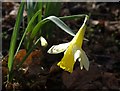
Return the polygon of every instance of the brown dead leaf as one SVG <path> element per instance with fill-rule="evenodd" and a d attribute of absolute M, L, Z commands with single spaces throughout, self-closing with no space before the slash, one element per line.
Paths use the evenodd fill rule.
<path fill-rule="evenodd" d="M 19 51 L 15 57 L 15 61 L 14 65 L 16 65 L 20 63 L 26 54 L 26 50 L 24 49 L 23 49 L 19 50 Z M 32 62 L 32 55 L 30 54 L 23 64 L 23 67 L 29 66 Z"/>
<path fill-rule="evenodd" d="M 40 64 L 40 60 L 42 59 L 43 55 L 41 50 L 35 50 L 32 52 L 31 53 L 28 57 L 23 64 L 23 67 L 27 67 L 27 66 L 31 65 L 32 61 L 33 62 L 37 64 Z M 21 49 L 17 54 L 15 57 L 15 65 L 21 62 L 25 55 L 27 54 L 25 49 Z"/>

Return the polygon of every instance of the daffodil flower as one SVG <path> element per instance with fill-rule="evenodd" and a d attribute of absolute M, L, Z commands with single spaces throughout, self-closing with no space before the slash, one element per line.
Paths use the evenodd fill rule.
<path fill-rule="evenodd" d="M 48 53 L 53 54 L 55 54 L 65 51 L 64 54 L 63 58 L 61 60 L 57 65 L 61 67 L 60 68 L 64 69 L 64 70 L 69 72 L 71 73 L 73 72 L 73 68 L 76 61 L 77 59 L 80 63 L 80 67 L 82 71 L 83 67 L 88 71 L 89 67 L 89 61 L 87 56 L 83 50 L 82 49 L 82 45 L 85 31 L 86 27 L 86 23 L 88 19 L 88 16 L 86 15 L 84 22 L 79 30 L 74 37 L 71 42 L 61 44 L 57 45 L 53 45 L 48 51 Z"/>

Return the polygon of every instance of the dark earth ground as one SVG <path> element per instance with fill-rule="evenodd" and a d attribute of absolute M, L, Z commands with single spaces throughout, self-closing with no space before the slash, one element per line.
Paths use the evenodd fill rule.
<path fill-rule="evenodd" d="M 114 90 L 119 91 L 120 89 L 120 3 L 62 3 L 61 16 L 65 15 L 86 14 L 91 15 L 88 27 L 86 31 L 85 36 L 89 41 L 84 41 L 83 46 L 83 48 L 88 56 L 90 61 L 90 67 L 89 71 L 83 70 L 81 71 L 77 62 L 74 68 L 74 72 L 71 74 L 62 70 L 58 67 L 57 68 L 56 63 L 62 58 L 63 54 L 63 53 L 56 55 L 50 55 L 46 53 L 42 53 L 40 50 L 36 50 L 37 56 L 35 55 L 33 58 L 38 61 L 32 63 L 29 67 L 29 68 L 26 73 L 20 72 L 15 73 L 15 77 L 12 85 L 10 84 L 6 89 L 5 86 L 6 82 L 7 66 L 7 56 L 6 56 L 8 53 L 10 40 L 15 21 L 16 15 L 17 14 L 10 15 L 10 12 L 15 10 L 15 8 L 19 5 L 16 3 L 2 3 L 2 49 L 3 53 L 2 68 L 3 90 L 12 89 L 12 88 L 17 89 L 30 89 L 35 90 L 40 89 L 38 90 L 60 89 L 71 90 L 80 89 L 81 91 L 86 89 L 87 90 L 94 89 L 98 91 L 101 90 L 107 90 L 105 91 Z M 50 45 L 48 47 L 49 49 L 51 45 L 71 41 L 72 37 L 59 29 L 58 29 L 54 31 L 54 32 L 51 40 L 47 40 Z M 73 21 L 68 21 L 66 22 L 71 28 L 75 30 L 79 29 L 80 25 L 80 21 L 76 21 L 72 20 Z M 40 55 L 44 55 L 44 59 L 40 60 Z M 19 37 L 18 40 L 19 42 Z"/>

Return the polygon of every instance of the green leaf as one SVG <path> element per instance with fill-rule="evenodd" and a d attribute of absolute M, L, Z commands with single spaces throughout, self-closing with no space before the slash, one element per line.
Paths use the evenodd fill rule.
<path fill-rule="evenodd" d="M 37 7 L 37 11 L 40 10 L 41 11 L 38 16 L 38 22 L 42 20 L 42 5 L 43 7 L 42 3 L 43 4 L 42 0 L 39 0 L 42 2 L 37 2 L 36 9 Z"/>
<path fill-rule="evenodd" d="M 51 16 L 59 16 L 60 14 L 61 6 L 61 2 L 46 2 L 45 5 L 46 5 L 45 9 L 44 18 Z M 46 38 L 51 38 L 53 31 L 54 29 L 55 31 L 56 26 L 51 22 L 49 22 L 45 24 L 42 29 L 44 31 L 41 31 L 42 36 L 44 36 Z M 50 30 L 52 31 L 49 31 Z"/>
<path fill-rule="evenodd" d="M 13 69 L 14 57 L 14 53 L 15 51 L 17 38 L 20 27 L 21 22 L 23 17 L 24 6 L 24 2 L 21 2 L 18 12 L 16 21 L 13 32 L 10 44 L 9 54 L 8 61 L 8 68 L 10 73 L 11 73 L 11 72 Z M 11 80 L 10 76 L 11 74 L 9 74 L 8 80 Z"/>
<path fill-rule="evenodd" d="M 58 16 L 60 14 L 61 4 L 60 2 L 46 2 L 45 15 L 44 14 L 45 18 L 52 15 L 53 16 Z"/>
<path fill-rule="evenodd" d="M 31 34 L 31 39 L 33 39 L 41 27 L 46 23 L 50 21 L 52 21 L 54 23 L 63 30 L 69 34 L 73 36 L 75 35 L 72 31 L 65 23 L 55 16 L 50 16 L 46 18 L 41 21 L 36 25 Z"/>
<path fill-rule="evenodd" d="M 31 28 L 30 30 L 32 24 L 33 24 L 36 18 L 39 14 L 41 11 L 40 9 L 39 11 L 37 11 L 28 24 L 28 25 L 22 37 L 18 47 L 16 52 L 15 55 L 16 55 L 19 50 L 22 43 L 24 39 L 27 32 L 31 32 Z"/>
<path fill-rule="evenodd" d="M 27 8 L 27 14 L 28 24 L 34 14 L 34 4 L 33 0 L 27 0 L 26 4 Z"/>
<path fill-rule="evenodd" d="M 82 15 L 71 15 L 71 16 L 64 16 L 64 17 L 59 17 L 59 18 L 55 16 L 50 16 L 40 21 L 35 27 L 33 30 L 31 34 L 31 37 L 30 38 L 33 39 L 36 35 L 41 27 L 43 26 L 44 24 L 46 24 L 47 22 L 50 22 L 50 21 L 54 22 L 59 27 L 63 30 L 69 34 L 73 36 L 75 36 L 75 33 L 62 20 L 72 20 L 76 18 L 78 18 L 78 19 L 82 17 L 84 17 L 88 15 L 82 14 Z M 60 20 L 61 19 L 61 20 Z"/>

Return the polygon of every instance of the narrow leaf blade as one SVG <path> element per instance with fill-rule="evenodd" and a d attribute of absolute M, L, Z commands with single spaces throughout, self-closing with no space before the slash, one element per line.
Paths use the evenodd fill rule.
<path fill-rule="evenodd" d="M 24 8 L 24 2 L 21 2 L 20 7 L 18 11 L 16 22 L 14 28 L 11 40 L 10 45 L 9 53 L 8 62 L 8 66 L 9 72 L 11 72 L 13 68 L 14 52 L 15 52 L 16 43 L 18 34 L 20 27 L 21 22 L 22 20 Z"/>

